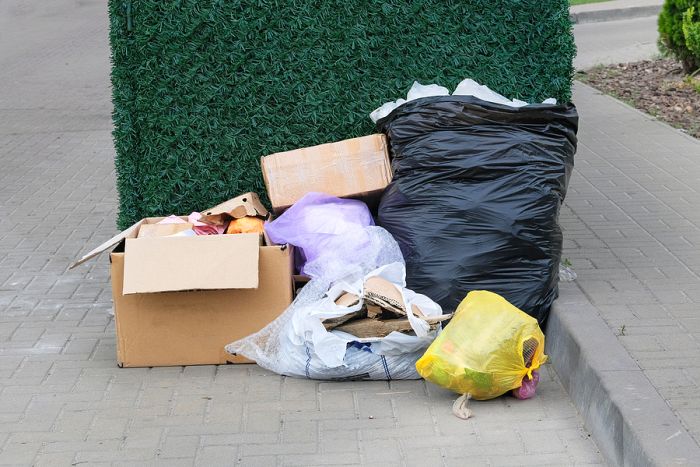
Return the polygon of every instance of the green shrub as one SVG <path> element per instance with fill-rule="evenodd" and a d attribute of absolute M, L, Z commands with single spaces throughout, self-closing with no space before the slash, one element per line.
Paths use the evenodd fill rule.
<path fill-rule="evenodd" d="M 698 24 L 693 12 L 687 13 L 692 8 L 700 8 L 700 0 L 665 0 L 658 21 L 658 28 L 662 47 L 678 59 L 681 63 L 685 72 L 689 74 L 700 67 L 700 55 L 697 51 L 700 44 L 698 40 Z"/>
<path fill-rule="evenodd" d="M 696 59 L 696 63 L 700 63 L 700 23 L 697 19 L 694 7 L 690 7 L 683 15 L 683 31 L 685 38 L 687 48 L 693 55 Z"/>
<path fill-rule="evenodd" d="M 507 96 L 534 102 L 549 97 L 569 101 L 574 47 L 566 0 L 385 0 L 256 0 L 109 0 L 117 181 L 120 198 L 119 226 L 123 228 L 145 215 L 183 214 L 208 207 L 244 191 L 264 191 L 258 163 L 261 155 L 368 134 L 374 130 L 367 114 L 382 103 L 403 96 L 415 80 L 425 83 L 436 82 L 453 89 L 460 80 L 468 76 Z"/>

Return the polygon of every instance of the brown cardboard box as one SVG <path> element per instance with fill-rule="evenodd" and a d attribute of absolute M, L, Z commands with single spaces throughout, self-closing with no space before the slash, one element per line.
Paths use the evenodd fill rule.
<path fill-rule="evenodd" d="M 240 363 L 250 362 L 242 357 L 232 356 L 225 352 L 224 346 L 259 330 L 279 316 L 292 301 L 292 261 L 289 248 L 278 246 L 261 246 L 259 250 L 259 288 L 154 293 L 122 294 L 124 275 L 125 252 L 113 252 L 110 257 L 117 337 L 117 356 L 119 365 L 124 367 Z"/>
<path fill-rule="evenodd" d="M 309 192 L 321 192 L 336 196 L 362 199 L 371 205 L 376 204 L 381 194 L 391 180 L 391 172 L 385 135 L 380 134 L 379 134 L 264 156 L 261 160 L 262 171 L 269 198 L 275 212 L 280 213 L 293 204 Z"/>
<path fill-rule="evenodd" d="M 151 237 L 137 238 L 141 226 L 155 223 L 163 218 L 146 218 L 93 250 L 70 267 L 76 266 L 103 251 L 117 245 L 110 255 L 112 287 L 117 338 L 117 358 L 119 366 L 130 367 L 241 363 L 250 361 L 225 353 L 224 345 L 256 332 L 279 316 L 292 301 L 292 249 L 286 246 L 261 246 L 259 234 L 216 235 L 193 237 Z"/>

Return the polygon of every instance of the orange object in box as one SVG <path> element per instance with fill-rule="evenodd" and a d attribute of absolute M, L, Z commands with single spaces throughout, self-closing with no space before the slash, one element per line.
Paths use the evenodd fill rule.
<path fill-rule="evenodd" d="M 228 234 L 255 233 L 264 233 L 264 220 L 257 217 L 246 216 L 238 219 L 232 219 L 228 225 L 225 233 Z"/>

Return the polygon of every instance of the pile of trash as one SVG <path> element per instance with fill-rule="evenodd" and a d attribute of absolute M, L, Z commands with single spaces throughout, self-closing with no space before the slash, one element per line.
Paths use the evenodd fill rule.
<path fill-rule="evenodd" d="M 371 113 L 380 134 L 265 156 L 261 164 L 271 208 L 270 212 L 252 192 L 190 215 L 144 219 L 78 260 L 73 267 L 110 247 L 119 365 L 142 366 L 255 362 L 262 367 L 283 375 L 326 380 L 385 380 L 422 378 L 463 395 L 453 408 L 459 417 L 469 417 L 468 399 L 490 399 L 509 392 L 520 400 L 534 396 L 541 366 L 546 360 L 542 325 L 557 294 L 557 281 L 576 279 L 572 269 L 560 265 L 562 240 L 557 220 L 572 169 L 578 119 L 573 104 L 558 105 L 552 100 L 532 105 L 504 97 L 471 80 L 464 80 L 451 95 L 445 87 L 415 83 L 406 98 L 387 103 Z"/>

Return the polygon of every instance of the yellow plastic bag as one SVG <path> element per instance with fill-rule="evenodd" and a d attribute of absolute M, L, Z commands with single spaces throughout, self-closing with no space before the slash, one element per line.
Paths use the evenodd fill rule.
<path fill-rule="evenodd" d="M 469 393 L 474 399 L 483 400 L 494 398 L 521 386 L 524 376 L 532 377 L 532 372 L 545 362 L 547 357 L 544 353 L 544 336 L 536 320 L 512 305 L 501 296 L 487 291 L 471 291 L 460 304 L 452 320 L 439 335 L 416 364 L 417 372 L 427 380 L 461 394 Z"/>

